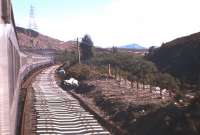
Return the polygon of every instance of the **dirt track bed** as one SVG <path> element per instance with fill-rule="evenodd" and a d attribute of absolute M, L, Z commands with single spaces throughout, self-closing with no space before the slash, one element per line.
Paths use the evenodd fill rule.
<path fill-rule="evenodd" d="M 169 102 L 171 99 L 169 95 L 170 94 L 163 95 L 161 98 L 160 94 L 151 92 L 149 88 L 144 89 L 140 87 L 137 91 L 135 87 L 134 88 L 130 88 L 129 85 L 124 82 L 120 83 L 117 81 L 113 79 L 108 79 L 110 80 L 96 80 L 84 82 L 91 86 L 92 85 L 102 92 L 102 96 L 103 95 L 109 99 L 117 100 L 120 102 L 139 104 L 138 105 L 153 103 L 151 104 L 159 104 Z"/>
<path fill-rule="evenodd" d="M 151 92 L 150 93 L 150 89 L 146 88 L 147 89 L 141 89 L 144 88 L 140 86 L 140 87 L 137 91 L 135 87 L 134 88 L 130 88 L 130 84 L 128 84 L 124 82 L 118 83 L 120 82 L 113 79 L 104 79 L 100 80 L 89 80 L 84 82 L 84 84 L 88 84 L 85 87 L 81 88 L 75 92 L 74 93 L 78 96 L 89 106 L 95 111 L 107 120 L 114 124 L 118 127 L 121 127 L 125 133 L 125 134 L 130 134 L 130 132 L 128 133 L 126 127 L 134 125 L 135 122 L 144 117 L 146 117 L 153 112 L 154 112 L 165 106 L 169 105 L 172 99 L 168 94 L 162 96 L 161 98 L 160 94 Z"/>

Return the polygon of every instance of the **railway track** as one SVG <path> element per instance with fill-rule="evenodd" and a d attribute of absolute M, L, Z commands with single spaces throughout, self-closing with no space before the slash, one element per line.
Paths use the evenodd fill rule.
<path fill-rule="evenodd" d="M 57 85 L 54 77 L 54 73 L 57 66 L 53 66 L 49 68 L 48 68 L 43 71 L 38 76 L 37 75 L 35 80 L 32 84 L 33 90 L 33 105 L 32 114 L 34 119 L 35 117 L 35 123 L 33 126 L 32 133 L 35 134 L 55 134 L 76 135 L 110 135 L 110 133 L 100 125 L 96 119 L 79 104 L 78 100 L 74 98 L 68 93 L 64 91 L 58 86 Z"/>

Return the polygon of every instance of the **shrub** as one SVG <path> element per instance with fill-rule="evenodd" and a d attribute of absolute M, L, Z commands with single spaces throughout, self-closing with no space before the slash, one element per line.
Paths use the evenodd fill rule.
<path fill-rule="evenodd" d="M 73 66 L 66 70 L 67 71 L 67 75 L 75 78 L 79 80 L 80 81 L 84 80 L 89 79 L 90 75 L 90 67 L 87 65 L 81 64 L 77 64 Z"/>

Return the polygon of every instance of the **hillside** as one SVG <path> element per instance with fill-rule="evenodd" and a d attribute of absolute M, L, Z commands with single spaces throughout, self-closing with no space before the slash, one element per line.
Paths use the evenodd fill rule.
<path fill-rule="evenodd" d="M 188 36 L 179 38 L 172 41 L 164 44 L 159 48 L 151 50 L 149 54 L 148 58 L 156 64 L 161 71 L 170 73 L 181 80 L 182 83 L 194 84 L 195 85 L 200 85 L 200 32 Z"/>
<path fill-rule="evenodd" d="M 31 52 L 40 53 L 44 52 L 44 49 L 49 52 L 54 53 L 58 51 L 65 51 L 63 50 L 72 51 L 76 51 L 77 47 L 77 45 L 76 41 L 71 40 L 71 41 L 64 42 L 59 40 L 42 34 L 38 32 L 33 30 L 27 29 L 20 27 L 16 27 L 16 30 L 18 38 L 19 43 L 21 50 L 23 50 L 27 52 Z M 144 55 L 145 52 L 146 54 L 146 49 L 136 44 L 131 44 L 128 46 L 122 46 L 118 48 L 119 52 L 131 53 L 135 55 Z M 98 52 L 104 52 L 106 53 L 111 52 L 112 48 L 103 48 L 95 47 L 95 49 L 94 50 Z M 140 48 L 142 49 L 139 49 Z"/>
<path fill-rule="evenodd" d="M 74 45 L 75 41 L 70 41 L 64 42 L 59 40 L 42 34 L 38 32 L 33 30 L 27 29 L 20 27 L 16 27 L 17 34 L 20 47 L 21 48 L 27 48 L 31 50 L 32 49 L 49 49 L 58 51 L 62 50 L 66 50 L 67 49 L 69 51 L 74 50 L 75 46 Z"/>

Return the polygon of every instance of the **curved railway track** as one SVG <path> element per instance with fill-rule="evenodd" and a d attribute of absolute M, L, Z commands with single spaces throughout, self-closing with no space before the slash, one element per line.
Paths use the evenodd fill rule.
<path fill-rule="evenodd" d="M 100 125 L 96 119 L 79 104 L 78 100 L 74 98 L 68 93 L 64 91 L 59 87 L 57 85 L 54 77 L 54 73 L 57 66 L 53 66 L 51 67 L 46 69 L 38 75 L 36 77 L 32 84 L 33 90 L 33 109 L 32 114 L 35 119 L 36 117 L 36 121 L 34 125 L 34 127 L 32 131 L 33 134 L 56 134 L 77 135 L 110 135 L 110 133 Z"/>

